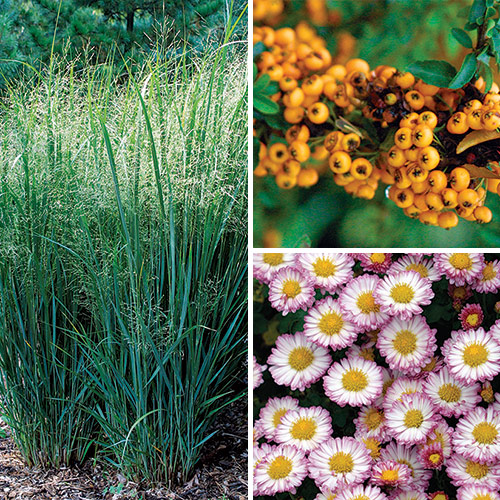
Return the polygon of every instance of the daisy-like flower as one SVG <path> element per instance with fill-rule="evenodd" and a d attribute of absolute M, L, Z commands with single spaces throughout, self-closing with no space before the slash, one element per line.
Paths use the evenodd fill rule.
<path fill-rule="evenodd" d="M 440 469 L 445 459 L 443 449 L 440 443 L 434 441 L 434 443 L 422 445 L 419 449 L 419 457 L 423 465 L 427 469 Z"/>
<path fill-rule="evenodd" d="M 458 417 L 473 409 L 481 400 L 479 393 L 479 384 L 475 383 L 469 386 L 465 386 L 453 378 L 446 367 L 437 372 L 429 374 L 424 383 L 423 391 L 439 409 L 439 413 L 447 417 L 453 416 Z"/>
<path fill-rule="evenodd" d="M 493 261 L 485 262 L 485 265 L 482 271 L 482 274 L 473 285 L 474 290 L 480 293 L 497 293 L 500 289 L 500 260 L 495 260 Z"/>
<path fill-rule="evenodd" d="M 289 411 L 281 418 L 281 422 L 277 427 L 274 440 L 278 443 L 290 444 L 307 453 L 314 449 L 320 444 L 331 437 L 332 433 L 331 417 L 329 412 L 322 407 L 316 406 L 317 407 L 301 408 Z"/>
<path fill-rule="evenodd" d="M 391 409 L 394 402 L 400 401 L 404 395 L 421 393 L 423 389 L 423 382 L 421 379 L 399 378 L 395 377 L 395 379 L 387 390 L 383 403 L 383 406 L 386 412 Z"/>
<path fill-rule="evenodd" d="M 305 253 L 296 255 L 296 261 L 297 265 L 302 271 L 310 276 L 314 283 L 315 287 L 333 294 L 339 286 L 348 282 L 353 276 L 354 259 L 348 254 L 336 253 Z"/>
<path fill-rule="evenodd" d="M 377 273 L 385 273 L 390 267 L 392 263 L 392 253 L 359 253 L 354 256 L 360 261 L 362 268 L 367 271 L 371 271 Z"/>
<path fill-rule="evenodd" d="M 493 338 L 491 334 L 488 333 L 481 327 L 476 330 L 469 330 L 461 334 L 456 336 L 456 341 L 452 344 L 447 344 L 446 349 L 445 360 L 451 376 L 464 384 L 470 384 L 476 381 L 484 381 L 487 379 L 491 379 L 500 372 L 500 346 Z"/>
<path fill-rule="evenodd" d="M 500 320 L 497 320 L 492 326 L 489 331 L 490 335 L 500 344 Z"/>
<path fill-rule="evenodd" d="M 375 360 L 375 353 L 373 347 L 364 344 L 360 346 L 356 344 L 352 344 L 347 351 L 345 357 L 358 357 L 366 360 L 373 361 Z"/>
<path fill-rule="evenodd" d="M 291 267 L 284 267 L 276 272 L 269 285 L 269 300 L 273 308 L 281 312 L 284 316 L 291 312 L 295 312 L 300 309 L 306 310 L 313 304 L 315 293 L 313 283 L 308 276 Z"/>
<path fill-rule="evenodd" d="M 418 455 L 418 451 L 416 447 L 408 447 L 395 442 L 396 441 L 391 441 L 385 448 L 381 450 L 380 459 L 383 460 L 393 460 L 397 462 L 408 466 L 412 473 L 412 478 L 409 485 L 403 485 L 399 488 L 403 490 L 411 490 L 413 489 L 423 491 L 427 489 L 429 481 L 432 475 L 432 471 L 424 469 L 424 468 L 419 459 Z"/>
<path fill-rule="evenodd" d="M 323 347 L 330 347 L 335 350 L 342 349 L 351 345 L 356 339 L 358 335 L 358 329 L 355 324 L 348 320 L 345 313 L 339 304 L 338 300 L 334 300 L 330 295 L 324 299 L 315 303 L 313 308 L 309 309 L 304 319 L 304 334 L 312 341 Z"/>
<path fill-rule="evenodd" d="M 400 400 L 396 401 L 389 410 L 386 411 L 386 423 L 389 434 L 393 436 L 399 443 L 410 445 L 417 444 L 425 442 L 427 434 L 430 432 L 435 424 L 434 412 L 434 408 L 429 398 L 422 394 L 408 394 L 402 396 Z"/>
<path fill-rule="evenodd" d="M 341 406 L 349 405 L 356 406 L 370 405 L 382 392 L 382 369 L 374 362 L 359 358 L 344 358 L 340 362 L 333 363 L 324 379 L 324 387 L 327 397 Z"/>
<path fill-rule="evenodd" d="M 262 254 L 254 254 L 253 259 L 253 272 L 254 276 L 260 283 L 269 284 L 277 271 L 284 267 L 293 266 L 294 262 L 294 253 L 264 253 Z"/>
<path fill-rule="evenodd" d="M 472 289 L 469 285 L 457 286 L 452 284 L 448 284 L 448 295 L 452 298 L 453 308 L 458 311 L 462 308 L 462 304 L 469 298 L 473 295 Z"/>
<path fill-rule="evenodd" d="M 271 445 L 267 443 L 263 443 L 262 445 L 258 445 L 253 447 L 252 453 L 254 468 L 272 451 L 276 449 L 276 445 Z"/>
<path fill-rule="evenodd" d="M 484 255 L 479 253 L 436 253 L 434 256 L 434 262 L 438 270 L 445 275 L 450 283 L 459 286 L 475 283 L 481 277 L 484 266 Z"/>
<path fill-rule="evenodd" d="M 437 330 L 430 328 L 423 316 L 418 315 L 407 320 L 396 317 L 392 318 L 391 321 L 381 328 L 377 341 L 377 346 L 381 353 L 385 358 L 391 369 L 401 371 L 409 375 L 415 375 L 419 373 L 423 367 L 429 363 L 436 348 L 436 339 L 435 335 Z"/>
<path fill-rule="evenodd" d="M 407 484 L 411 478 L 411 471 L 408 466 L 392 460 L 388 460 L 386 461 L 379 461 L 375 463 L 371 470 L 371 481 L 378 486 L 389 486 L 393 487 Z"/>
<path fill-rule="evenodd" d="M 374 296 L 376 300 L 380 305 L 382 312 L 390 314 L 392 316 L 397 316 L 404 320 L 408 320 L 413 316 L 422 313 L 421 305 L 429 305 L 434 295 L 431 286 L 430 280 L 423 278 L 417 273 L 413 271 L 403 271 L 396 274 L 385 276 L 377 285 L 374 291 Z"/>
<path fill-rule="evenodd" d="M 280 445 L 264 457 L 254 469 L 254 493 L 257 495 L 268 495 L 272 496 L 282 492 L 290 492 L 294 494 L 297 488 L 303 481 L 307 474 L 307 462 L 304 452 L 290 445 Z"/>
<path fill-rule="evenodd" d="M 288 386 L 293 390 L 297 390 L 303 391 L 309 387 L 323 376 L 330 365 L 332 360 L 327 350 L 309 341 L 305 335 L 300 331 L 293 335 L 287 334 L 281 335 L 276 341 L 276 345 L 268 359 L 269 371 L 276 384 Z"/>
<path fill-rule="evenodd" d="M 264 407 L 260 411 L 258 422 L 266 439 L 269 440 L 273 440 L 277 426 L 279 425 L 283 416 L 290 410 L 295 410 L 299 408 L 299 401 L 296 399 L 288 396 L 280 398 L 277 397 L 269 399 Z"/>
<path fill-rule="evenodd" d="M 477 407 L 465 415 L 458 422 L 452 437 L 453 447 L 455 452 L 462 455 L 467 459 L 483 463 L 492 463 L 500 459 L 500 414 L 492 406 L 485 409 L 481 407 Z"/>
<path fill-rule="evenodd" d="M 369 485 L 367 486 L 359 485 L 349 487 L 341 491 L 335 500 L 386 500 L 387 497 L 378 487 Z"/>
<path fill-rule="evenodd" d="M 262 373 L 267 369 L 267 366 L 258 364 L 257 360 L 255 356 L 253 356 L 253 389 L 255 389 L 260 386 L 263 382 L 263 377 Z"/>
<path fill-rule="evenodd" d="M 470 485 L 461 487 L 457 491 L 457 500 L 500 500 L 500 495 L 497 491 L 481 486 L 477 486 Z"/>
<path fill-rule="evenodd" d="M 467 330 L 472 329 L 476 329 L 481 326 L 484 316 L 483 312 L 479 304 L 468 304 L 460 311 L 459 318 L 461 322 L 462 329 Z"/>
<path fill-rule="evenodd" d="M 351 437 L 343 437 L 341 438 L 332 438 L 322 443 L 310 453 L 308 465 L 309 475 L 320 489 L 328 488 L 334 491 L 341 486 L 359 484 L 369 477 L 372 460 L 364 444 Z"/>
<path fill-rule="evenodd" d="M 339 299 L 340 304 L 348 319 L 358 326 L 363 331 L 367 331 L 376 329 L 383 325 L 389 318 L 387 314 L 381 311 L 380 304 L 375 300 L 374 291 L 381 278 L 371 275 L 364 275 L 356 278 L 346 285 L 340 294 Z"/>
<path fill-rule="evenodd" d="M 406 491 L 402 491 L 398 489 L 389 495 L 389 500 L 428 500 L 427 496 L 424 492 L 413 489 Z"/>
<path fill-rule="evenodd" d="M 405 255 L 403 256 L 391 265 L 387 272 L 388 275 L 396 274 L 403 271 L 413 271 L 418 273 L 423 278 L 429 279 L 431 282 L 438 281 L 441 277 L 441 273 L 434 267 L 432 259 L 424 259 L 423 254 L 415 254 L 411 255 Z"/>
<path fill-rule="evenodd" d="M 336 500 L 337 496 L 336 492 L 329 489 L 325 489 L 320 493 L 317 494 L 314 500 Z"/>
<path fill-rule="evenodd" d="M 361 442 L 365 445 L 370 455 L 373 460 L 377 460 L 380 456 L 380 454 L 381 442 L 374 438 L 368 437 L 360 437 Z"/>
<path fill-rule="evenodd" d="M 385 426 L 384 411 L 376 406 L 369 406 L 361 408 L 356 419 L 354 421 L 356 429 L 355 433 L 355 437 L 367 437 L 374 438 L 380 442 L 385 441 L 386 430 Z"/>
<path fill-rule="evenodd" d="M 488 465 L 468 459 L 456 453 L 447 461 L 446 471 L 452 482 L 456 487 L 469 485 L 482 486 L 496 490 L 500 489 L 500 465 L 496 464 Z"/>
<path fill-rule="evenodd" d="M 442 450 L 445 460 L 451 456 L 452 448 L 451 440 L 453 432 L 453 428 L 449 426 L 445 420 L 440 415 L 436 415 L 436 423 L 433 429 L 427 436 L 425 444 L 426 445 L 438 444 Z"/>

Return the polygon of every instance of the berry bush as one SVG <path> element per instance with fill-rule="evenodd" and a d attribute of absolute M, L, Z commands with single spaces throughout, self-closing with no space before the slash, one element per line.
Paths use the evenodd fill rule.
<path fill-rule="evenodd" d="M 500 256 L 475 253 L 404 254 L 269 253 L 254 255 L 254 450 L 254 493 L 257 498 L 320 500 L 500 500 L 500 422 Z"/>
<path fill-rule="evenodd" d="M 328 10 L 328 2 L 305 2 L 305 12 L 317 26 L 303 20 L 294 23 L 293 16 L 287 15 L 286 4 L 270 2 L 273 8 L 264 9 L 257 5 L 253 35 L 254 49 L 255 170 L 255 221 L 258 246 L 294 246 L 311 243 L 315 246 L 402 246 L 413 246 L 423 235 L 441 238 L 440 246 L 463 245 L 465 231 L 441 231 L 457 227 L 460 219 L 475 223 L 473 233 L 482 238 L 485 246 L 497 246 L 500 228 L 496 222 L 488 232 L 476 225 L 490 223 L 499 205 L 500 161 L 500 93 L 489 61 L 499 59 L 500 31 L 497 1 L 476 1 L 465 12 L 464 29 L 454 28 L 449 35 L 459 47 L 460 70 L 445 60 L 418 60 L 401 69 L 396 58 L 391 64 L 378 64 L 365 45 L 363 57 L 354 57 L 358 39 L 348 32 L 335 30 L 323 35 L 326 26 L 343 26 L 342 10 Z M 403 230 L 397 230 L 401 218 L 397 210 L 415 221 L 404 221 L 402 228 L 411 231 L 416 241 L 409 239 Z M 378 18 L 361 17 L 370 14 L 362 10 L 358 22 L 385 24 Z M 361 217 L 373 231 L 355 231 Z M 451 12 L 442 8 L 430 23 Z M 336 36 L 338 43 L 332 48 L 328 36 Z M 421 225 L 440 227 L 434 231 L 422 230 Z M 279 192 L 304 191 L 290 197 Z M 368 37 L 367 33 L 356 33 L 359 38 Z M 459 2 L 454 4 L 459 15 Z M 397 8 L 390 4 L 387 11 Z"/>

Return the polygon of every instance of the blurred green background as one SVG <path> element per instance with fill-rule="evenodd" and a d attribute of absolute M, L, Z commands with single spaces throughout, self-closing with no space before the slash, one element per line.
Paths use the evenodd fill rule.
<path fill-rule="evenodd" d="M 384 185 L 380 183 L 375 199 L 368 201 L 354 198 L 335 184 L 329 171 L 310 189 L 296 187 L 289 191 L 278 188 L 272 177 L 254 178 L 254 246 L 259 247 L 454 247 L 500 247 L 500 198 L 489 192 L 485 203 L 493 211 L 493 221 L 485 226 L 460 219 L 458 227 L 448 230 L 424 225 L 418 221 L 410 219 L 392 202 L 385 197 Z M 383 0 L 354 2 L 346 0 L 326 0 L 326 6 L 330 14 L 329 26 L 319 26 L 311 22 L 306 0 L 292 0 L 285 3 L 285 10 L 273 27 L 294 26 L 301 20 L 308 19 L 325 39 L 331 52 L 338 53 L 337 42 L 341 33 L 349 32 L 356 40 L 351 57 L 360 57 L 368 61 L 373 68 L 382 63 L 404 69 L 415 60 L 444 59 L 459 68 L 465 52 L 450 34 L 452 27 L 463 27 L 472 0 L 422 0 L 417 2 L 410 0 Z"/>

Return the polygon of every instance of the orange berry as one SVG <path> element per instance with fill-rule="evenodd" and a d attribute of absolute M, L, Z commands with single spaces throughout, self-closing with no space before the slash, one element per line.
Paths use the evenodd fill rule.
<path fill-rule="evenodd" d="M 419 219 L 423 224 L 437 226 L 438 222 L 439 212 L 438 212 L 431 210 L 427 210 L 419 214 Z"/>
<path fill-rule="evenodd" d="M 333 76 L 335 80 L 342 81 L 343 81 L 347 73 L 346 67 L 340 64 L 336 64 L 332 66 L 326 71 L 326 74 Z"/>
<path fill-rule="evenodd" d="M 429 171 L 423 168 L 419 164 L 414 163 L 407 167 L 407 174 L 409 179 L 414 183 L 423 183 L 427 178 L 429 174 Z"/>
<path fill-rule="evenodd" d="M 288 148 L 286 144 L 282 143 L 275 143 L 270 145 L 268 149 L 268 155 L 270 159 L 274 162 L 281 164 L 288 160 L 289 156 Z"/>
<path fill-rule="evenodd" d="M 287 107 L 295 108 L 300 106 L 304 103 L 305 95 L 301 88 L 296 88 L 286 93 L 283 97 L 283 104 Z"/>
<path fill-rule="evenodd" d="M 404 150 L 406 158 L 408 161 L 415 162 L 418 160 L 418 156 L 420 149 L 416 146 L 412 144 L 409 149 Z"/>
<path fill-rule="evenodd" d="M 405 99 L 410 107 L 415 110 L 417 111 L 423 108 L 425 103 L 424 100 L 424 96 L 419 92 L 415 90 L 411 91 L 410 91 L 405 94 Z"/>
<path fill-rule="evenodd" d="M 446 188 L 448 180 L 446 175 L 443 171 L 439 170 L 434 170 L 429 173 L 428 180 L 432 192 L 439 193 Z"/>
<path fill-rule="evenodd" d="M 467 115 L 463 112 L 455 112 L 449 119 L 447 123 L 447 129 L 449 133 L 456 134 L 462 134 L 466 133 L 469 129 L 468 119 Z"/>
<path fill-rule="evenodd" d="M 469 208 L 473 206 L 476 206 L 479 200 L 479 196 L 477 192 L 472 189 L 468 188 L 459 192 L 457 200 L 460 206 L 465 208 Z"/>
<path fill-rule="evenodd" d="M 335 131 L 330 133 L 325 137 L 324 141 L 324 145 L 327 150 L 331 152 L 334 151 L 343 149 L 343 139 L 345 136 L 343 132 Z"/>
<path fill-rule="evenodd" d="M 450 188 L 446 188 L 441 191 L 441 195 L 443 202 L 444 206 L 447 208 L 454 208 L 458 206 L 458 194 L 454 189 Z"/>
<path fill-rule="evenodd" d="M 398 188 L 403 189 L 407 188 L 411 186 L 412 181 L 408 176 L 406 167 L 401 167 L 394 173 L 395 184 Z"/>
<path fill-rule="evenodd" d="M 394 138 L 394 142 L 397 147 L 403 150 L 410 148 L 412 144 L 412 129 L 406 127 L 402 127 L 396 131 Z"/>
<path fill-rule="evenodd" d="M 395 167 L 399 167 L 403 166 L 406 162 L 406 157 L 404 151 L 400 149 L 396 146 L 392 146 L 388 153 L 388 157 L 387 162 L 390 166 Z"/>
<path fill-rule="evenodd" d="M 356 197 L 369 200 L 369 199 L 373 199 L 375 195 L 375 189 L 367 184 L 359 186 L 355 193 Z"/>
<path fill-rule="evenodd" d="M 305 125 L 295 125 L 290 127 L 285 134 L 286 139 L 289 144 L 296 140 L 303 142 L 307 142 L 310 137 L 310 132 L 309 128 Z"/>
<path fill-rule="evenodd" d="M 290 144 L 289 151 L 291 158 L 302 163 L 308 160 L 310 156 L 310 149 L 307 143 L 300 141 L 295 141 Z"/>
<path fill-rule="evenodd" d="M 478 223 L 489 223 L 492 219 L 492 213 L 490 209 L 488 207 L 484 206 L 480 206 L 475 208 L 473 213 Z"/>
<path fill-rule="evenodd" d="M 482 122 L 485 130 L 493 131 L 500 127 L 500 113 L 496 111 L 486 111 L 486 112 L 482 114 Z"/>
<path fill-rule="evenodd" d="M 419 114 L 415 112 L 410 112 L 405 118 L 401 119 L 400 124 L 400 128 L 406 127 L 412 129 L 419 124 Z"/>
<path fill-rule="evenodd" d="M 255 169 L 254 171 L 254 175 L 257 177 L 264 177 L 268 175 L 268 173 L 266 169 L 263 165 L 259 164 Z"/>
<path fill-rule="evenodd" d="M 419 148 L 423 148 L 428 146 L 432 143 L 434 138 L 432 129 L 431 129 L 425 125 L 417 125 L 412 132 L 412 143 Z"/>
<path fill-rule="evenodd" d="M 396 72 L 394 80 L 397 86 L 398 85 L 401 89 L 405 90 L 413 86 L 415 82 L 415 78 L 413 74 L 408 72 Z"/>
<path fill-rule="evenodd" d="M 474 109 L 468 114 L 467 115 L 467 123 L 471 129 L 476 130 L 480 130 L 483 128 L 482 119 L 482 109 Z"/>
<path fill-rule="evenodd" d="M 344 151 L 351 152 L 355 151 L 359 146 L 361 141 L 361 138 L 355 133 L 350 133 L 345 135 L 342 139 L 342 148 Z"/>
<path fill-rule="evenodd" d="M 447 212 L 443 212 L 438 215 L 438 223 L 439 227 L 446 229 L 449 229 L 458 225 L 458 217 L 456 213 L 452 211 L 445 211 Z"/>
<path fill-rule="evenodd" d="M 420 92 L 423 96 L 434 96 L 439 91 L 439 87 L 432 85 L 424 83 L 421 79 L 415 85 L 415 89 Z"/>
<path fill-rule="evenodd" d="M 500 179 L 492 179 L 490 178 L 486 180 L 486 182 L 487 190 L 494 193 L 497 193 L 498 187 L 500 183 Z"/>
<path fill-rule="evenodd" d="M 349 73 L 355 71 L 359 71 L 368 74 L 370 70 L 369 64 L 364 60 L 359 58 L 355 58 L 350 60 L 345 64 L 346 73 Z"/>
<path fill-rule="evenodd" d="M 426 125 L 427 126 L 432 129 L 433 129 L 437 126 L 437 122 L 438 120 L 436 114 L 431 111 L 425 111 L 419 115 L 418 122 L 420 124 Z"/>
<path fill-rule="evenodd" d="M 470 181 L 470 174 L 465 168 L 461 167 L 455 167 L 451 172 L 449 181 L 451 186 L 455 191 L 459 192 L 464 190 L 468 188 Z"/>
<path fill-rule="evenodd" d="M 280 89 L 284 92 L 287 92 L 295 89 L 299 86 L 297 80 L 288 76 L 284 76 L 279 82 Z"/>
<path fill-rule="evenodd" d="M 442 199 L 440 195 L 436 193 L 432 192 L 430 192 L 426 194 L 425 199 L 428 209 L 431 210 L 439 211 L 443 209 L 444 208 L 444 204 Z"/>
<path fill-rule="evenodd" d="M 306 80 L 304 80 L 301 87 L 305 95 L 320 95 L 323 90 L 324 83 L 320 76 L 316 74 L 309 76 Z"/>
<path fill-rule="evenodd" d="M 297 183 L 297 178 L 296 176 L 292 176 L 284 172 L 281 172 L 276 175 L 275 180 L 275 181 L 278 186 L 279 187 L 283 189 L 290 189 L 294 187 Z"/>
<path fill-rule="evenodd" d="M 350 172 L 354 178 L 360 180 L 364 180 L 368 178 L 371 174 L 373 170 L 373 166 L 367 159 L 363 158 L 358 158 L 351 162 Z"/>
<path fill-rule="evenodd" d="M 464 110 L 465 114 L 470 114 L 472 111 L 481 109 L 483 105 L 482 105 L 481 101 L 477 100 L 478 99 L 474 99 L 469 101 L 464 105 Z"/>
<path fill-rule="evenodd" d="M 304 119 L 306 110 L 302 107 L 286 107 L 283 114 L 284 118 L 288 123 L 297 124 L 301 122 Z"/>
<path fill-rule="evenodd" d="M 306 168 L 301 170 L 301 171 L 297 177 L 297 185 L 301 187 L 309 187 L 314 185 L 318 182 L 319 176 L 318 172 L 314 169 L 310 168 Z"/>
<path fill-rule="evenodd" d="M 394 193 L 394 201 L 399 208 L 405 208 L 409 207 L 413 205 L 414 199 L 414 194 L 409 188 L 403 189 L 397 188 Z"/>
<path fill-rule="evenodd" d="M 419 150 L 418 157 L 417 161 L 420 166 L 428 170 L 432 170 L 438 166 L 440 161 L 440 157 L 439 153 L 436 148 L 431 146 L 427 146 Z"/>
<path fill-rule="evenodd" d="M 317 124 L 321 124 L 326 122 L 329 116 L 329 109 L 324 103 L 320 102 L 316 102 L 316 103 L 310 106 L 307 110 L 307 117 L 312 123 Z"/>
<path fill-rule="evenodd" d="M 350 171 L 352 162 L 351 158 L 347 152 L 341 151 L 334 151 L 331 155 L 329 159 L 329 166 L 332 171 L 336 174 L 343 174 Z"/>

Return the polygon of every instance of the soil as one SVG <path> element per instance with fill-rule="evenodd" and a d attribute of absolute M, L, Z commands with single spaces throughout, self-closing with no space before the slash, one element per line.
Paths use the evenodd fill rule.
<path fill-rule="evenodd" d="M 247 424 L 247 405 L 245 398 L 232 404 L 221 415 L 215 427 L 219 432 L 206 444 L 203 457 L 192 478 L 187 484 L 174 489 L 158 488 L 145 488 L 141 485 L 128 481 L 118 472 L 99 465 L 88 463 L 83 469 L 73 468 L 47 471 L 27 467 L 14 444 L 7 426 L 0 420 L 0 429 L 6 437 L 0 437 L 0 500 L 192 500 L 244 500 L 248 497 L 247 472 L 248 455 Z"/>

